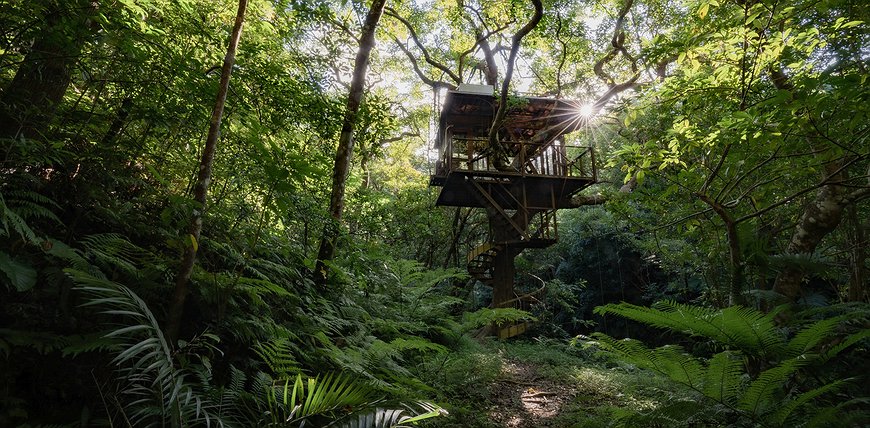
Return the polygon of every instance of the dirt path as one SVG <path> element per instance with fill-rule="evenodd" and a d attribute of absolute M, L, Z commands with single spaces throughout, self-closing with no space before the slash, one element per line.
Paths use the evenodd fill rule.
<path fill-rule="evenodd" d="M 560 412 L 575 396 L 576 391 L 572 386 L 556 382 L 539 375 L 535 365 L 516 361 L 508 361 L 504 366 L 500 377 L 491 387 L 491 405 L 487 410 L 491 420 L 500 426 L 514 428 L 556 427 L 554 419 Z"/>

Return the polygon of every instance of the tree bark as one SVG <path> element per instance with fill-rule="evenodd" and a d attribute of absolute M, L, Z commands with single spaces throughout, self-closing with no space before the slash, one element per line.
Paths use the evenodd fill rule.
<path fill-rule="evenodd" d="M 852 204 L 849 208 L 847 216 L 852 227 L 850 238 L 850 246 L 852 247 L 850 283 L 848 293 L 848 301 L 855 302 L 859 302 L 866 301 L 866 275 L 865 268 L 867 239 L 864 226 L 859 220 L 856 206 Z"/>
<path fill-rule="evenodd" d="M 830 184 L 821 187 L 817 193 L 814 201 L 807 205 L 786 249 L 786 253 L 795 254 L 812 255 L 817 247 L 825 237 L 837 228 L 841 221 L 845 207 L 842 186 Z M 802 296 L 802 282 L 805 275 L 802 269 L 798 266 L 787 266 L 778 275 L 773 286 L 773 290 L 785 296 L 793 302 Z"/>
<path fill-rule="evenodd" d="M 743 291 L 745 280 L 745 274 L 743 258 L 738 231 L 738 223 L 728 211 L 725 207 L 705 194 L 697 194 L 696 196 L 708 205 L 723 221 L 725 225 L 729 252 L 730 277 L 729 288 L 729 305 L 745 305 L 746 302 L 743 296 Z"/>
<path fill-rule="evenodd" d="M 530 20 L 513 36 L 511 48 L 507 62 L 505 75 L 502 84 L 498 108 L 496 112 L 489 132 L 488 139 L 490 147 L 497 153 L 505 150 L 500 147 L 498 132 L 507 113 L 508 94 L 516 60 L 522 39 L 534 29 L 542 19 L 543 13 L 543 8 L 541 0 L 531 0 L 535 10 L 534 14 Z M 497 168 L 501 169 L 505 167 L 503 156 L 495 153 L 493 163 Z"/>
<path fill-rule="evenodd" d="M 384 9 L 387 0 L 374 0 L 365 21 L 359 43 L 359 48 L 356 56 L 354 70 L 333 170 L 331 195 L 329 208 L 330 222 L 325 226 L 319 249 L 314 275 L 315 282 L 321 286 L 325 285 L 327 278 L 327 270 L 326 263 L 332 260 L 335 252 L 335 242 L 339 234 L 340 223 L 343 211 L 346 186 L 354 144 L 354 132 L 357 120 L 357 114 L 363 98 L 367 68 L 370 54 L 375 45 L 375 31 Z"/>
<path fill-rule="evenodd" d="M 71 68 L 75 63 L 88 36 L 96 27 L 89 20 L 97 8 L 98 2 L 94 0 L 78 0 L 67 12 L 56 6 L 49 7 L 45 20 L 45 26 L 25 56 L 13 79 L 0 97 L 0 138 L 39 138 L 53 118 L 57 107 L 63 99 L 71 80 Z"/>
<path fill-rule="evenodd" d="M 210 183 L 217 143 L 220 136 L 220 129 L 222 116 L 229 87 L 229 82 L 235 60 L 236 51 L 241 35 L 245 12 L 247 5 L 247 0 L 239 0 L 237 13 L 231 36 L 221 72 L 221 76 L 216 100 L 214 106 L 206 141 L 203 150 L 196 184 L 194 190 L 194 199 L 198 206 L 194 211 L 188 231 L 191 242 L 186 246 L 176 280 L 169 311 L 166 333 L 170 342 L 174 343 L 179 334 L 184 305 L 188 291 L 188 286 L 195 262 L 202 226 L 208 189 Z"/>

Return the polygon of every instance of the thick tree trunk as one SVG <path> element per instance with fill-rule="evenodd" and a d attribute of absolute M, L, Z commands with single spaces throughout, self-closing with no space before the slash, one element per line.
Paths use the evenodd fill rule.
<path fill-rule="evenodd" d="M 825 237 L 837 228 L 841 221 L 844 209 L 843 187 L 838 185 L 825 185 L 820 188 L 814 201 L 807 205 L 786 249 L 786 253 L 795 254 L 812 255 L 817 247 Z M 773 290 L 785 296 L 790 300 L 794 301 L 800 298 L 802 294 L 802 282 L 805 275 L 799 266 L 788 266 L 782 270 L 775 280 Z"/>
<path fill-rule="evenodd" d="M 518 230 L 511 225 L 511 221 L 523 230 L 527 230 L 534 214 L 524 209 L 517 210 L 508 221 L 500 211 L 487 205 L 486 209 L 491 231 L 491 239 L 494 243 L 505 247 L 495 256 L 493 279 L 492 283 L 493 293 L 492 307 L 496 308 L 505 307 L 513 307 L 507 303 L 515 299 L 514 280 L 516 275 L 515 258 L 523 251 L 524 247 L 512 246 L 505 243 L 521 241 L 521 235 Z"/>
<path fill-rule="evenodd" d="M 176 279 L 174 290 L 170 306 L 166 330 L 169 340 L 174 343 L 179 334 L 184 305 L 188 291 L 188 286 L 196 258 L 206 203 L 208 189 L 210 182 L 216 147 L 220 134 L 220 126 L 236 52 L 241 35 L 245 12 L 247 5 L 247 0 L 239 0 L 237 14 L 222 69 L 216 102 L 214 106 L 206 141 L 203 149 L 198 176 L 194 191 L 194 198 L 198 205 L 193 214 L 188 232 L 191 242 L 186 247 Z"/>
<path fill-rule="evenodd" d="M 318 254 L 314 275 L 315 282 L 321 286 L 325 285 L 327 278 L 327 270 L 326 263 L 332 260 L 334 255 L 336 240 L 339 234 L 340 223 L 343 211 L 346 186 L 354 144 L 354 132 L 357 120 L 357 114 L 362 101 L 369 58 L 371 52 L 375 44 L 375 31 L 383 12 L 386 0 L 374 0 L 365 21 L 359 43 L 359 49 L 356 56 L 354 70 L 333 170 L 332 183 L 332 188 L 329 207 L 330 223 L 325 226 Z"/>
<path fill-rule="evenodd" d="M 814 152 L 819 153 L 820 159 L 825 165 L 822 179 L 824 184 L 819 189 L 814 200 L 806 206 L 786 249 L 786 253 L 811 256 L 823 239 L 840 225 L 846 207 L 868 197 L 868 187 L 848 192 L 848 188 L 838 183 L 843 182 L 849 177 L 846 171 L 849 161 L 845 158 L 835 161 L 821 158 L 827 152 L 820 142 L 825 140 L 814 130 L 808 130 L 807 144 Z M 802 284 L 805 274 L 799 266 L 788 266 L 781 271 L 775 280 L 773 290 L 783 295 L 793 302 L 802 296 Z M 769 72 L 775 87 L 781 90 L 794 91 L 794 86 L 787 76 L 779 69 L 771 68 Z"/>
<path fill-rule="evenodd" d="M 12 81 L 0 97 L 0 138 L 15 138 L 24 137 L 34 139 L 40 138 L 53 117 L 57 107 L 63 99 L 71 80 L 71 68 L 75 63 L 88 36 L 95 28 L 89 20 L 97 8 L 98 2 L 94 0 L 80 0 L 63 10 L 57 6 L 49 7 L 45 20 L 45 26 L 25 56 Z"/>

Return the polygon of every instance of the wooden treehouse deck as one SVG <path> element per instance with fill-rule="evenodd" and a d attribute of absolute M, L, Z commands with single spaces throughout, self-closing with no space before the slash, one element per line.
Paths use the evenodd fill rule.
<path fill-rule="evenodd" d="M 570 197 L 597 181 L 594 152 L 591 148 L 566 145 L 562 135 L 579 129 L 582 125 L 579 104 L 571 101 L 538 97 L 524 97 L 512 100 L 504 121 L 499 125 L 497 143 L 490 145 L 489 134 L 499 102 L 490 86 L 461 85 L 459 89 L 447 92 L 442 109 L 436 145 L 439 156 L 434 174 L 430 178 L 430 185 L 442 187 L 435 205 L 484 208 L 488 213 L 490 239 L 468 253 L 468 270 L 472 277 L 493 289 L 493 307 L 527 307 L 544 288 L 518 296 L 514 290 L 514 259 L 524 248 L 542 248 L 557 243 L 556 210 L 570 207 Z M 496 327 L 497 336 L 505 338 L 523 333 L 528 327 L 527 323 Z"/>
<path fill-rule="evenodd" d="M 554 209 L 570 207 L 570 197 L 596 181 L 595 157 L 592 148 L 566 145 L 561 137 L 579 128 L 582 124 L 577 103 L 571 101 L 536 97 L 520 98 L 508 111 L 499 131 L 498 145 L 493 148 L 489 143 L 488 135 L 497 107 L 498 99 L 483 87 L 473 86 L 471 92 L 449 91 L 445 99 L 439 122 L 439 131 L 436 144 L 439 154 L 435 172 L 430 179 L 430 185 L 443 187 L 436 204 L 447 206 L 486 207 L 476 195 L 478 183 L 504 209 Z"/>

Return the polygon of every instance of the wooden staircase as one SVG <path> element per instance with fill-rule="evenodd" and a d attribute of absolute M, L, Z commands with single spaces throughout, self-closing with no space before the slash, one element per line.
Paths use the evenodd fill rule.
<path fill-rule="evenodd" d="M 531 247 L 542 248 L 552 245 L 557 241 L 554 230 L 555 220 L 555 210 L 540 210 L 533 212 L 523 209 L 514 211 L 513 215 L 504 209 L 478 184 L 469 178 L 477 192 L 479 199 L 494 212 L 498 212 L 497 216 L 491 217 L 491 229 L 508 230 L 514 238 L 506 241 L 491 241 L 483 243 L 471 250 L 467 256 L 467 270 L 472 277 L 487 286 L 492 287 L 496 286 L 495 282 L 496 260 L 500 253 L 511 247 L 515 249 L 523 249 Z M 545 289 L 542 288 L 533 292 L 519 296 L 515 294 L 513 299 L 506 302 L 493 302 L 493 306 L 508 307 L 515 307 L 521 309 L 528 309 L 529 303 Z M 530 327 L 532 323 L 525 322 L 504 326 L 496 326 L 497 336 L 502 339 L 509 338 L 523 333 Z M 526 218 L 526 221 L 518 222 L 515 218 Z M 491 230 L 490 235 L 492 240 L 493 234 Z"/>

